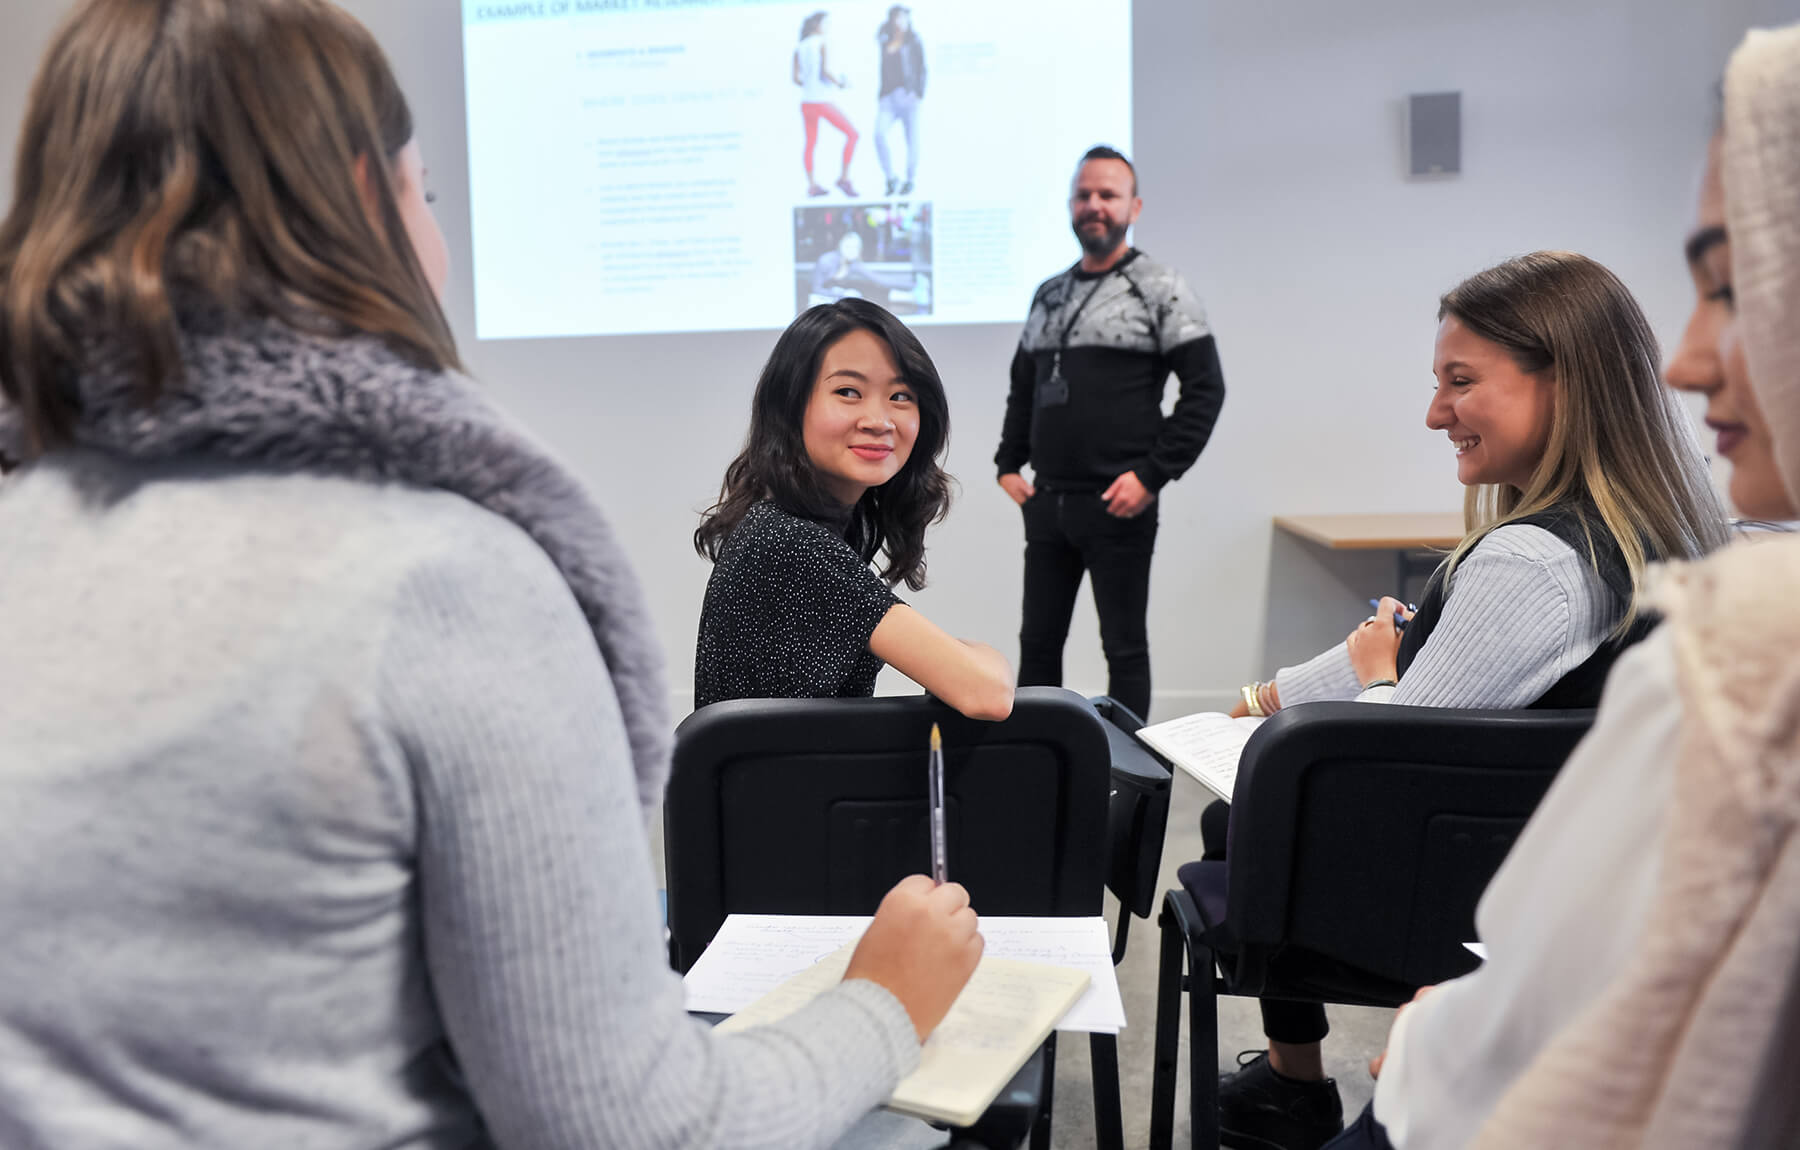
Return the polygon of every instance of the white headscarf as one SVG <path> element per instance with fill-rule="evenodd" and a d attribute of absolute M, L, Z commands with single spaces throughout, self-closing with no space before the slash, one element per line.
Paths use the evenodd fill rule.
<path fill-rule="evenodd" d="M 1753 389 L 1774 437 L 1778 467 L 1790 496 L 1800 505 L 1800 29 L 1799 25 L 1775 31 L 1753 31 L 1732 58 L 1726 85 L 1726 125 L 1723 140 L 1723 177 L 1737 316 Z"/>

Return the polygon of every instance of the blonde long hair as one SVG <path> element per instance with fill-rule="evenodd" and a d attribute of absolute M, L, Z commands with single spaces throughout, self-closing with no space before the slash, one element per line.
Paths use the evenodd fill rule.
<path fill-rule="evenodd" d="M 1621 633 L 1637 616 L 1644 571 L 1649 561 L 1700 557 L 1727 542 L 1727 522 L 1688 418 L 1662 382 L 1659 346 L 1647 320 L 1626 286 L 1605 266 L 1574 252 L 1541 251 L 1512 259 L 1467 278 L 1440 299 L 1439 318 L 1454 316 L 1473 333 L 1504 348 L 1523 372 L 1549 373 L 1554 385 L 1554 412 L 1545 453 L 1526 486 L 1486 485 L 1470 487 L 1465 496 L 1465 536 L 1451 554 L 1445 575 L 1494 528 L 1562 505 L 1581 515 L 1591 562 L 1599 567 L 1592 534 L 1600 526 L 1617 541 L 1633 580 L 1633 596 L 1618 627 Z M 1589 509 L 1599 515 L 1600 525 L 1588 521 Z"/>
<path fill-rule="evenodd" d="M 130 356 L 145 403 L 180 383 L 180 314 L 190 306 L 272 315 L 310 331 L 378 334 L 427 368 L 458 366 L 450 329 L 408 239 L 396 200 L 392 159 L 412 138 L 411 114 L 380 47 L 358 21 L 325 0 L 86 0 L 63 21 L 33 83 L 19 142 L 12 208 L 0 226 L 0 390 L 22 412 L 33 455 L 70 441 L 79 408 L 72 384 L 99 342 Z"/>

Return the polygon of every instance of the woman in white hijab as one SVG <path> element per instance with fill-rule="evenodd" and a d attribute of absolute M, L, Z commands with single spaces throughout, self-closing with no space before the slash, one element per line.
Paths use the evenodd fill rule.
<path fill-rule="evenodd" d="M 1571 759 L 1486 893 L 1476 918 L 1490 955 L 1482 968 L 1423 997 L 1396 1020 L 1371 1110 L 1333 1146 L 1460 1147 L 1792 1147 L 1800 1144 L 1800 696 L 1800 537 L 1776 536 L 1667 569 L 1651 598 L 1666 623 L 1615 667 L 1593 732 Z M 1697 223 L 1686 249 L 1696 288 L 1695 312 L 1667 374 L 1672 386 L 1705 395 L 1719 451 L 1732 462 L 1731 496 L 1744 515 L 1800 519 L 1800 26 L 1749 35 L 1727 70 L 1724 128 L 1712 148 Z"/>

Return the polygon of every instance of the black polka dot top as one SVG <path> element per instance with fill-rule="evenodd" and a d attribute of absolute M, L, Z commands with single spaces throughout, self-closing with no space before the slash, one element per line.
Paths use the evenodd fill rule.
<path fill-rule="evenodd" d="M 766 501 L 753 506 L 722 546 L 708 585 L 700 623 L 695 662 L 695 707 L 735 698 L 870 697 L 883 662 L 868 649 L 869 636 L 898 598 L 832 527 L 791 514 Z"/>

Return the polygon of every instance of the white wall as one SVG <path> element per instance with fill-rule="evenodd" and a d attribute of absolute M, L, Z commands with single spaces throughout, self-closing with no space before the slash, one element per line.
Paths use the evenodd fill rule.
<path fill-rule="evenodd" d="M 1688 299 L 1680 248 L 1711 112 L 1709 91 L 1744 27 L 1800 18 L 1800 0 L 1404 0 L 1287 0 L 1279 4 L 1136 0 L 1134 133 L 1146 207 L 1136 242 L 1183 269 L 1206 301 L 1220 342 L 1229 394 L 1215 440 L 1191 474 L 1166 491 L 1150 614 L 1159 714 L 1218 703 L 1264 664 L 1270 627 L 1268 587 L 1295 582 L 1270 562 L 1332 568 L 1325 556 L 1272 542 L 1269 517 L 1282 512 L 1453 509 L 1461 497 L 1442 437 L 1423 428 L 1436 297 L 1462 276 L 1515 253 L 1545 247 L 1575 248 L 1606 262 L 1634 288 L 1667 346 L 1678 336 Z M 640 566 L 667 649 L 674 687 L 685 702 L 706 567 L 688 540 L 744 430 L 749 392 L 774 333 L 475 344 L 467 278 L 453 286 L 446 305 L 472 369 L 596 488 Z M 949 464 L 965 485 L 958 507 L 930 539 L 932 587 L 910 599 L 950 630 L 1015 651 L 1021 542 L 1016 512 L 992 483 L 992 458 L 1016 327 L 926 328 L 922 333 L 950 389 L 954 428 Z M 470 252 L 458 5 L 448 0 L 351 0 L 388 48 L 411 98 L 454 260 L 466 269 Z M 1464 175 L 1416 183 L 1403 178 L 1401 112 L 1407 92 L 1463 91 Z M 0 16 L 0 186 L 10 187 L 12 138 L 35 61 L 62 5 L 58 0 L 7 0 Z M 1066 662 L 1071 687 L 1099 691 L 1105 679 L 1091 607 L 1079 608 Z M 1277 604 L 1328 643 L 1364 614 L 1349 591 L 1329 601 Z M 1385 566 L 1336 565 L 1337 578 L 1378 580 Z"/>

